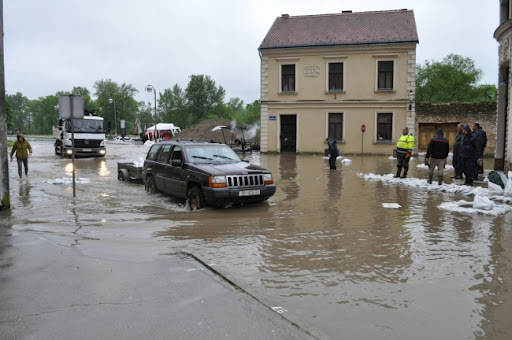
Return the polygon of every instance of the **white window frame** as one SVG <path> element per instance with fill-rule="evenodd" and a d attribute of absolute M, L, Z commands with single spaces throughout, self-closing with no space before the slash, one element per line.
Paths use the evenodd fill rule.
<path fill-rule="evenodd" d="M 382 58 L 377 57 L 375 63 L 375 92 L 396 92 L 396 69 L 397 71 L 396 64 L 396 58 L 390 57 L 380 57 Z M 379 70 L 378 66 L 380 61 L 392 61 L 393 63 L 393 88 L 391 89 L 379 89 L 378 85 L 379 77 Z"/>
<path fill-rule="evenodd" d="M 325 92 L 328 93 L 345 93 L 346 91 L 346 61 L 344 60 L 327 60 L 326 62 L 325 71 L 326 69 L 325 76 Z M 330 90 L 329 87 L 329 64 L 331 64 L 332 63 L 342 63 L 342 67 L 343 79 L 342 78 L 343 85 L 341 90 Z"/>
<path fill-rule="evenodd" d="M 279 83 L 278 94 L 297 94 L 298 92 L 298 66 L 297 62 L 293 61 L 289 61 L 289 62 L 284 61 L 279 63 Z M 282 89 L 282 66 L 285 65 L 294 65 L 295 69 L 295 90 L 293 91 L 289 91 L 283 92 Z"/>
<path fill-rule="evenodd" d="M 379 143 L 380 144 L 391 144 L 395 143 L 395 139 L 393 138 L 395 131 L 396 113 L 395 111 L 387 110 L 378 110 L 380 111 L 375 111 L 374 116 L 374 126 L 373 139 L 375 144 Z M 391 140 L 385 140 L 379 141 L 377 137 L 378 119 L 378 114 L 380 113 L 391 113 L 392 115 L 391 136 Z"/>
<path fill-rule="evenodd" d="M 346 141 L 346 111 L 335 110 L 333 111 L 326 111 L 325 114 L 325 138 L 328 138 L 329 130 L 329 116 L 330 114 L 339 113 L 343 115 L 342 122 L 343 125 L 342 132 L 343 139 L 338 142 L 345 143 Z"/>

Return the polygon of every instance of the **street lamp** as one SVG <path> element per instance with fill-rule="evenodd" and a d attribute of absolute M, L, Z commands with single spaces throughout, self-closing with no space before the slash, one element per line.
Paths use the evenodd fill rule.
<path fill-rule="evenodd" d="M 114 121 L 115 130 L 115 134 L 117 137 L 117 116 L 116 105 L 116 101 L 114 99 L 110 98 L 108 99 L 110 100 L 108 100 L 111 105 L 113 102 L 114 106 L 115 122 Z"/>
<path fill-rule="evenodd" d="M 147 85 L 145 89 L 149 93 L 153 92 L 154 94 L 154 118 L 156 124 L 157 113 L 156 98 L 156 91 L 153 85 Z"/>
<path fill-rule="evenodd" d="M 408 94 L 409 106 L 409 111 L 412 111 L 412 104 L 414 100 L 414 94 L 412 90 L 410 90 Z"/>

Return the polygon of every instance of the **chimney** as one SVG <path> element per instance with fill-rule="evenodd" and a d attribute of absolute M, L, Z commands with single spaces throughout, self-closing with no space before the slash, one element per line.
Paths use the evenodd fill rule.
<path fill-rule="evenodd" d="M 289 18 L 289 14 L 282 14 L 282 18 Z"/>

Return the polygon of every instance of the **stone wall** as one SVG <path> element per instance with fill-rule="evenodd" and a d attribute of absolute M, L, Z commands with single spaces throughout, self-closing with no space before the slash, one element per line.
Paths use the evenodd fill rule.
<path fill-rule="evenodd" d="M 487 156 L 494 155 L 496 144 L 496 133 L 497 105 L 495 102 L 452 103 L 424 103 L 416 102 L 416 128 L 421 130 L 421 125 L 426 123 L 431 124 L 458 123 L 471 126 L 471 123 L 478 122 L 487 134 L 488 141 L 485 153 Z"/>

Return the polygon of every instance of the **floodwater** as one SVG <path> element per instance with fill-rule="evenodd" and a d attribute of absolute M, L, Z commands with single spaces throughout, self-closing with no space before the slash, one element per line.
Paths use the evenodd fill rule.
<path fill-rule="evenodd" d="M 276 195 L 264 203 L 221 209 L 208 208 L 190 213 L 181 201 L 159 194 L 147 195 L 142 184 L 117 181 L 117 162 L 137 161 L 146 154 L 148 147 L 129 143 L 109 144 L 107 158 L 76 159 L 76 199 L 72 198 L 71 161 L 54 156 L 52 141 L 30 140 L 34 150 L 28 179 L 19 180 L 15 162 L 9 164 L 13 229 L 49 235 L 71 233 L 84 254 L 97 257 L 148 256 L 182 251 L 193 254 L 261 301 L 320 338 L 345 339 L 511 339 L 512 332 L 512 212 L 493 216 L 440 209 L 441 203 L 461 200 L 472 201 L 471 195 L 430 190 L 418 185 L 403 185 L 415 177 L 423 180 L 426 171 L 418 166 L 420 159 L 411 161 L 410 179 L 398 181 L 368 180 L 364 174 L 386 175 L 395 171 L 397 161 L 384 157 L 349 157 L 346 163 L 338 162 L 338 170 L 330 172 L 327 160 L 320 155 L 262 155 L 255 153 L 246 157 L 272 171 L 277 187 Z M 126 240 L 123 250 L 112 249 L 113 239 Z M 382 203 L 396 203 L 401 206 L 394 209 L 384 208 Z M 453 171 L 448 171 L 444 182 L 449 183 Z"/>

